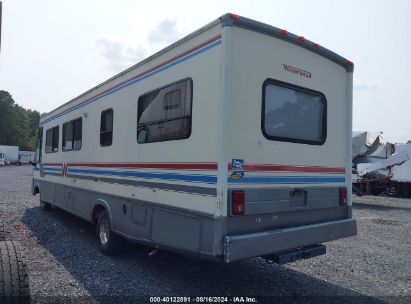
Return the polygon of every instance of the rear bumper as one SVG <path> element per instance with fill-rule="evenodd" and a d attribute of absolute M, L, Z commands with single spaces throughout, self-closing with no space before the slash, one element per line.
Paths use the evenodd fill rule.
<path fill-rule="evenodd" d="M 225 236 L 224 241 L 224 260 L 226 263 L 242 259 L 260 256 L 268 255 L 291 249 L 312 245 L 356 235 L 357 228 L 355 219 L 347 219 L 317 224 L 303 226 L 256 233 L 230 236 Z"/>

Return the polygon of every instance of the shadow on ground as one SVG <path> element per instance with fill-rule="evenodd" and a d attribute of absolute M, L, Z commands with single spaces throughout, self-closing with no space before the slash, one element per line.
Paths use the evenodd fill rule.
<path fill-rule="evenodd" d="M 229 264 L 218 264 L 210 262 L 192 260 L 176 254 L 161 251 L 153 257 L 147 256 L 151 249 L 147 247 L 129 244 L 123 254 L 113 257 L 105 256 L 98 250 L 94 232 L 94 226 L 59 209 L 54 209 L 48 212 L 43 211 L 39 207 L 26 209 L 22 221 L 37 238 L 43 247 L 52 254 L 55 258 L 89 293 L 96 300 L 103 303 L 101 296 L 153 296 L 157 295 L 182 296 L 267 296 L 275 297 L 265 301 L 309 303 L 314 302 L 337 303 L 341 302 L 362 303 L 384 303 L 378 299 L 365 296 L 352 290 L 330 283 L 291 269 L 274 265 L 270 265 L 258 258 L 246 260 Z"/>

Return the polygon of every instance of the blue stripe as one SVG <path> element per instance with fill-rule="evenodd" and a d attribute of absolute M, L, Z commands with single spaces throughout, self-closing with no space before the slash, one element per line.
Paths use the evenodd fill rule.
<path fill-rule="evenodd" d="M 210 49 L 215 47 L 220 44 L 221 44 L 221 40 L 219 40 L 189 55 L 167 65 L 161 68 L 141 77 L 124 84 L 102 95 L 98 96 L 83 104 L 74 107 L 52 117 L 40 123 L 40 126 L 44 125 L 44 124 L 53 120 L 59 117 L 69 113 L 77 109 L 81 108 L 98 100 L 104 97 L 112 94 L 132 84 L 134 84 L 153 76 L 174 66 L 190 59 Z"/>
<path fill-rule="evenodd" d="M 45 170 L 43 171 L 52 171 L 61 173 L 62 169 L 61 171 L 61 168 L 54 168 L 48 167 L 43 169 Z"/>
<path fill-rule="evenodd" d="M 124 177 L 133 177 L 149 179 L 155 179 L 170 180 L 181 181 L 196 182 L 214 184 L 217 182 L 217 177 L 208 175 L 184 175 L 172 173 L 153 173 L 130 171 L 121 171 L 101 170 L 79 169 L 72 169 L 68 169 L 68 173 L 94 174 L 99 175 L 108 175 Z"/>
<path fill-rule="evenodd" d="M 345 177 L 301 177 L 297 176 L 277 177 L 259 177 L 244 177 L 240 179 L 235 180 L 230 177 L 228 179 L 228 183 L 245 184 L 254 184 L 252 183 L 259 184 L 298 184 L 321 183 L 345 183 Z"/>

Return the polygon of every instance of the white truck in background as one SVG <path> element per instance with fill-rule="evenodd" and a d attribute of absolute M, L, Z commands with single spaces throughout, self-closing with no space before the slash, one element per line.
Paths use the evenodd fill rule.
<path fill-rule="evenodd" d="M 8 165 L 13 164 L 19 164 L 19 147 L 17 146 L 0 145 L 0 166 Z"/>
<path fill-rule="evenodd" d="M 404 162 L 401 166 L 394 166 L 392 170 L 392 174 L 391 183 L 392 187 L 396 190 L 394 191 L 395 196 L 411 197 L 411 162 L 408 158 L 408 160 Z M 406 144 L 396 144 L 395 149 L 397 153 L 405 153 L 411 156 L 411 142 Z"/>

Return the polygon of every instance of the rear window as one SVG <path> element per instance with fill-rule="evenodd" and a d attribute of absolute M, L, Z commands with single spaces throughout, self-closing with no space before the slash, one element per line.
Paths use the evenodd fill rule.
<path fill-rule="evenodd" d="M 326 139 L 326 98 L 322 93 L 270 79 L 264 81 L 263 90 L 262 127 L 263 133 L 265 137 L 271 140 L 318 145 L 322 145 Z"/>

